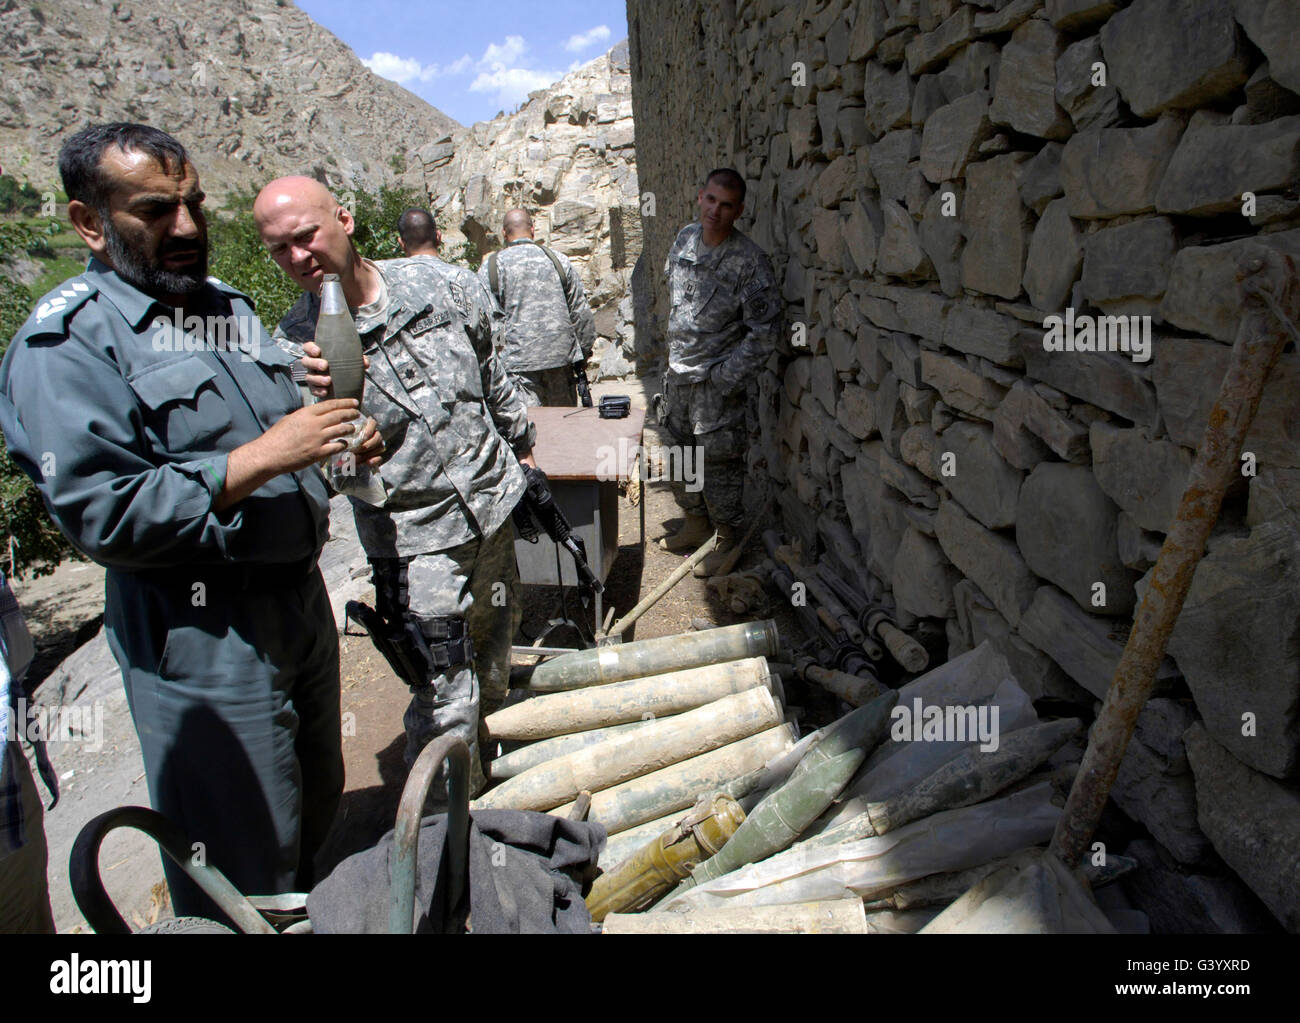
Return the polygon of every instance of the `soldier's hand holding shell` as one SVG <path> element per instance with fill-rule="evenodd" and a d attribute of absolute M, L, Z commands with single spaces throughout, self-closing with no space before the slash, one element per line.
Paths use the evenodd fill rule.
<path fill-rule="evenodd" d="M 331 384 L 328 361 L 321 357 L 323 351 L 313 342 L 305 342 L 303 346 L 304 355 L 300 361 L 307 374 L 305 380 L 313 396 L 319 399 L 329 397 Z M 363 367 L 368 369 L 371 361 L 363 354 Z"/>

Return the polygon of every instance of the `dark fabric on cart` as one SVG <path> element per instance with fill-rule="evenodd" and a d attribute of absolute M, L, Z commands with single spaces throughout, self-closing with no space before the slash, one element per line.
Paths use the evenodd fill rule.
<path fill-rule="evenodd" d="M 590 933 L 590 917 L 582 897 L 595 875 L 597 861 L 606 841 L 605 828 L 598 823 L 573 821 L 533 811 L 483 810 L 471 812 L 467 882 L 470 930 L 474 933 Z M 375 847 L 345 859 L 309 895 L 307 907 L 315 933 L 388 933 L 393 835 L 390 830 Z M 462 930 L 460 918 L 448 920 L 446 874 L 443 865 L 446 842 L 446 814 L 426 817 L 421 823 L 416 872 L 416 933 L 442 933 Z"/>

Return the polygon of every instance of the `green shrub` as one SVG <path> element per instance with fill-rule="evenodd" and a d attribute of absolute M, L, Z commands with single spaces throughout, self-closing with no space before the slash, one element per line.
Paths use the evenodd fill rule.
<path fill-rule="evenodd" d="M 48 575 L 64 559 L 79 556 L 50 520 L 38 492 L 28 476 L 12 460 L 6 450 L 0 457 L 0 550 L 0 560 L 8 566 L 12 549 L 14 574 L 20 577 Z M 0 356 L 6 350 L 13 335 L 22 325 L 34 304 L 33 297 L 28 288 L 0 272 Z M 37 231 L 27 223 L 0 223 L 0 262 L 11 255 L 28 251 L 40 243 Z"/>

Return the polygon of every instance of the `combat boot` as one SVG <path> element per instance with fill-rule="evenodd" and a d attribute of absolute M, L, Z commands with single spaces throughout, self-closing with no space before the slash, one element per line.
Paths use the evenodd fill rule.
<path fill-rule="evenodd" d="M 687 513 L 683 525 L 675 532 L 659 541 L 660 549 L 676 552 L 693 552 L 712 536 L 713 531 L 707 516 Z"/>
<path fill-rule="evenodd" d="M 716 574 L 735 547 L 739 539 L 737 527 L 729 525 L 720 525 L 717 530 L 718 540 L 716 547 L 693 569 L 694 576 L 698 578 L 707 578 Z"/>

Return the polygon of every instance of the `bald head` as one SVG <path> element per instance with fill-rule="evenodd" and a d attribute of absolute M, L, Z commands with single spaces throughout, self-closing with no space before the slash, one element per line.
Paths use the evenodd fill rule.
<path fill-rule="evenodd" d="M 278 210 L 290 206 L 313 209 L 331 216 L 339 207 L 338 202 L 324 185 L 315 179 L 304 176 L 289 176 L 274 180 L 263 188 L 256 197 L 253 208 L 255 221 L 259 227 Z"/>
<path fill-rule="evenodd" d="M 355 225 L 352 216 L 319 181 L 305 176 L 291 176 L 274 180 L 262 189 L 255 200 L 253 208 L 254 220 L 262 240 L 274 261 L 303 289 L 318 294 L 325 273 L 337 273 L 343 281 L 345 292 L 350 292 L 360 260 L 351 238 Z"/>
<path fill-rule="evenodd" d="M 517 208 L 507 212 L 503 221 L 503 234 L 506 241 L 510 242 L 525 237 L 533 237 L 534 227 L 531 215 L 525 209 Z"/>

